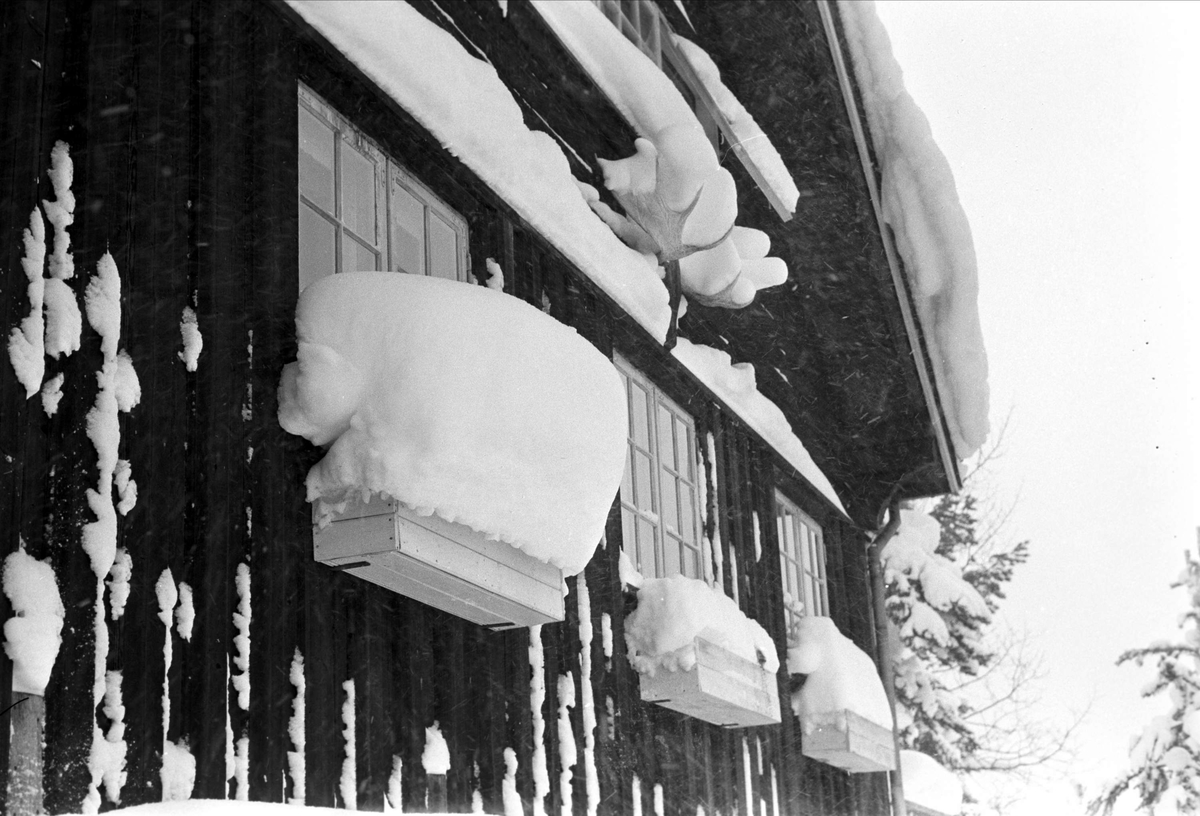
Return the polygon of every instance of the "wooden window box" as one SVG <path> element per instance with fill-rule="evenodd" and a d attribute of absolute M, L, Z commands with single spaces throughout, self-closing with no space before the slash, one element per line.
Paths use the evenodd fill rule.
<path fill-rule="evenodd" d="M 696 663 L 690 671 L 657 671 L 653 676 L 640 675 L 641 699 L 711 723 L 727 727 L 742 727 L 777 724 L 781 721 L 777 676 L 756 663 L 747 660 L 701 638 L 695 639 Z"/>
<path fill-rule="evenodd" d="M 849 710 L 831 715 L 809 732 L 807 723 L 802 737 L 802 752 L 806 756 L 851 773 L 863 773 L 895 770 L 895 748 L 891 730 L 872 722 Z"/>
<path fill-rule="evenodd" d="M 323 529 L 314 527 L 314 558 L 320 562 L 457 616 L 492 629 L 520 628 L 564 620 L 563 577 L 560 569 L 532 557 L 506 543 L 489 539 L 483 534 L 464 525 L 448 522 L 434 515 L 422 517 L 392 498 L 377 496 L 368 503 L 354 502 Z"/>

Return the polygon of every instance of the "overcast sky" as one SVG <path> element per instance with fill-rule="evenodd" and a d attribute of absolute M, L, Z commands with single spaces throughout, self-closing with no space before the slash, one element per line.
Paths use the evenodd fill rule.
<path fill-rule="evenodd" d="M 1200 348 L 1200 269 L 1196 249 L 1200 227 L 1197 113 L 1200 3 L 918 3 L 907 0 L 878 4 L 911 93 L 930 119 L 936 139 L 950 161 L 974 234 L 980 269 L 980 310 L 990 363 L 993 429 L 1012 416 L 992 478 L 1002 504 L 1014 503 L 1008 534 L 1032 540 L 1033 560 L 1019 572 L 1007 605 L 1009 618 L 1032 631 L 1050 672 L 1044 706 L 1054 716 L 1092 704 L 1072 776 L 1090 789 L 1122 767 L 1130 736 L 1166 703 L 1140 703 L 1138 694 L 1152 671 L 1113 665 L 1121 650 L 1174 636 L 1185 594 L 1167 589 L 1183 567 L 1183 549 L 1195 550 L 1200 519 Z M 1079 813 L 1032 799 L 1024 813 Z"/>

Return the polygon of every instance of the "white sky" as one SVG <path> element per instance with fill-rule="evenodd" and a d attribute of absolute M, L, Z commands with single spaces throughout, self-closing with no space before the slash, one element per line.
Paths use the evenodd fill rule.
<path fill-rule="evenodd" d="M 961 198 L 972 224 L 980 266 L 980 310 L 990 363 L 993 429 L 1013 415 L 992 480 L 996 490 L 1015 505 L 1008 532 L 1032 540 L 1033 558 L 1017 575 L 1007 606 L 1011 620 L 1029 627 L 1050 671 L 1043 705 L 1055 717 L 1093 703 L 1070 776 L 1090 790 L 1122 767 L 1130 736 L 1166 703 L 1139 703 L 1139 692 L 1152 670 L 1113 666 L 1122 650 L 1173 636 L 1184 593 L 1169 590 L 1200 525 L 1200 308 L 1198 127 L 1200 3 L 918 3 L 906 0 L 878 4 L 910 91 L 929 118 L 937 141 L 953 166 Z M 1082 813 L 1066 788 L 1053 800 L 1029 794 L 1023 814 Z"/>

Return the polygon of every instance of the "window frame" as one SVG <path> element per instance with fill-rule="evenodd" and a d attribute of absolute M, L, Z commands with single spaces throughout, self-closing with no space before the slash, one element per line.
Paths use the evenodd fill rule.
<path fill-rule="evenodd" d="M 699 442 L 693 417 L 620 354 L 614 354 L 614 364 L 621 376 L 625 388 L 629 427 L 626 464 L 619 493 L 623 549 L 635 566 L 645 577 L 654 578 L 682 575 L 704 580 L 703 529 L 700 516 L 703 491 L 701 484 L 704 474 L 699 455 Z M 648 438 L 644 446 L 636 437 L 638 432 L 633 385 L 645 392 L 648 415 L 645 422 Z M 672 480 L 671 497 L 675 504 L 674 517 L 680 524 L 691 523 L 691 541 L 687 541 L 687 531 L 669 526 L 664 513 L 664 476 Z M 649 491 L 652 507 L 648 510 L 637 505 L 641 485 L 635 461 L 640 456 L 649 460 Z M 662 462 L 662 417 L 664 412 L 670 417 L 672 465 Z M 691 494 L 690 515 L 685 511 L 683 487 Z M 641 530 L 651 529 L 651 540 L 648 545 L 642 541 Z M 681 471 L 678 466 L 681 458 L 689 465 L 687 471 Z M 676 556 L 671 560 L 669 546 L 673 542 L 677 550 Z M 653 549 L 653 564 L 647 564 L 646 554 Z M 686 449 L 681 451 L 680 426 L 685 432 L 683 443 Z"/>
<path fill-rule="evenodd" d="M 774 512 L 780 561 L 782 590 L 785 594 L 785 620 L 789 628 L 801 616 L 830 617 L 828 562 L 823 530 L 819 524 L 781 491 L 776 489 Z M 798 613 L 786 601 L 788 595 L 803 605 L 803 614 Z M 794 519 L 793 534 L 789 535 L 787 517 Z"/>
<path fill-rule="evenodd" d="M 303 82 L 297 82 L 297 118 L 298 140 L 302 139 L 302 118 L 306 112 L 333 131 L 336 144 L 333 154 L 333 212 L 306 194 L 303 168 L 304 146 L 298 141 L 298 212 L 302 231 L 305 210 L 334 228 L 333 275 L 347 271 L 345 241 L 352 240 L 361 246 L 369 241 L 362 231 L 347 223 L 342 180 L 343 154 L 347 145 L 374 164 L 374 240 L 366 249 L 374 255 L 375 269 L 413 274 L 418 273 L 401 267 L 395 233 L 400 226 L 397 187 L 422 206 L 421 274 L 442 277 L 463 282 L 472 282 L 469 252 L 469 230 L 467 220 L 348 119 Z M 435 219 L 448 227 L 455 237 L 455 276 L 433 274 L 432 250 Z M 302 287 L 326 274 L 306 275 L 303 239 L 301 235 L 299 273 Z"/>

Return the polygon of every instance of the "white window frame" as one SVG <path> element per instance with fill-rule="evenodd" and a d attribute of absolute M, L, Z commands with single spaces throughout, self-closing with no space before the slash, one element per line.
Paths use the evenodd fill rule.
<path fill-rule="evenodd" d="M 790 221 L 793 215 L 786 203 L 781 199 L 735 133 L 731 125 L 686 57 L 674 43 L 672 29 L 654 0 L 592 0 L 612 23 L 664 72 L 669 68 L 692 95 L 694 112 L 718 154 L 722 152 L 722 140 L 733 151 L 783 222 Z"/>
<path fill-rule="evenodd" d="M 438 226 L 449 228 L 443 235 L 453 234 L 455 243 L 453 269 L 442 268 L 440 276 L 466 282 L 471 281 L 468 248 L 468 228 L 466 220 L 324 100 L 302 83 L 298 83 L 299 172 L 298 201 L 301 234 L 299 271 L 302 287 L 325 275 L 363 268 L 370 264 L 353 262 L 347 256 L 347 247 L 358 245 L 362 251 L 356 260 L 369 256 L 374 269 L 434 275 L 432 248 Z M 334 132 L 333 209 L 305 194 L 303 118 L 309 114 Z M 342 173 L 347 150 L 352 150 L 373 164 L 374 223 L 366 229 L 350 223 L 347 215 Z M 401 194 L 422 206 L 422 235 L 420 239 L 420 269 L 404 267 L 399 242 Z M 306 262 L 303 232 L 306 215 L 334 228 L 333 269 Z"/>
<path fill-rule="evenodd" d="M 804 616 L 829 616 L 828 579 L 825 546 L 821 527 L 781 492 L 775 491 L 775 516 L 785 600 L 791 599 L 785 606 L 789 628 L 801 616 L 795 609 L 795 604 L 802 604 Z"/>
<path fill-rule="evenodd" d="M 628 453 L 620 493 L 623 546 L 628 557 L 646 578 L 655 578 L 677 574 L 703 579 L 704 570 L 700 508 L 703 492 L 699 481 L 702 477 L 694 419 L 619 354 L 613 358 L 626 390 L 629 424 Z M 647 415 L 644 424 L 649 438 L 638 440 L 638 429 L 643 423 L 637 422 L 635 388 L 646 394 Z M 674 501 L 674 510 L 670 515 L 679 522 L 678 527 L 669 525 L 663 503 Z M 665 463 L 661 447 L 669 433 L 672 461 Z M 649 494 L 651 508 L 639 506 L 638 497 Z M 691 495 L 690 512 L 685 505 L 684 495 Z M 638 463 L 647 461 L 649 466 L 639 469 Z"/>

